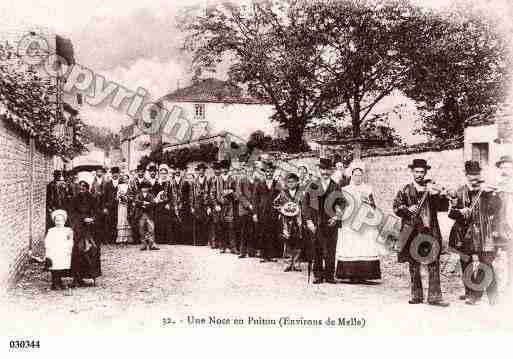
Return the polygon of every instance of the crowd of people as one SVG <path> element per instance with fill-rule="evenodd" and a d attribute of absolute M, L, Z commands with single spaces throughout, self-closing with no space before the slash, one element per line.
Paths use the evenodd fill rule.
<path fill-rule="evenodd" d="M 348 208 L 358 209 L 363 206 L 376 211 L 375 196 L 370 185 L 365 182 L 365 165 L 354 162 L 347 169 L 327 159 L 320 159 L 315 175 L 304 165 L 293 171 L 283 171 L 271 160 L 261 160 L 251 163 L 222 161 L 211 164 L 212 175 L 207 175 L 207 164 L 198 163 L 193 176 L 183 168 L 176 168 L 163 164 L 138 165 L 135 175 L 121 174 L 119 168 L 112 167 L 108 179 L 104 168 L 98 169 L 91 184 L 56 171 L 47 191 L 48 224 L 56 223 L 48 232 L 47 243 L 57 243 L 60 235 L 62 247 L 61 253 L 69 253 L 70 262 L 51 259 L 52 288 L 59 289 L 67 262 L 75 285 L 83 285 L 83 278 L 95 278 L 101 275 L 100 260 L 100 245 L 106 243 L 139 244 L 141 250 L 159 250 L 159 244 L 207 245 L 221 253 L 230 253 L 242 258 L 254 257 L 265 263 L 285 257 L 285 272 L 302 271 L 301 262 L 307 262 L 309 275 L 313 264 L 313 283 L 364 282 L 382 279 L 380 257 L 388 251 L 377 239 L 380 235 L 378 227 L 366 226 L 356 229 L 349 222 Z M 510 242 L 512 233 L 512 206 L 513 160 L 505 155 L 497 164 L 500 173 L 499 186 L 492 187 L 482 182 L 479 163 L 471 161 L 465 163 L 466 183 L 455 191 L 450 191 L 425 178 L 431 166 L 423 159 L 416 159 L 409 165 L 413 179 L 399 188 L 393 204 L 393 212 L 402 220 L 401 232 L 396 245 L 399 262 L 408 263 L 411 280 L 411 304 L 424 303 L 420 264 L 427 264 L 429 276 L 428 305 L 446 306 L 440 285 L 440 258 L 442 242 L 437 213 L 445 210 L 454 222 L 449 241 L 452 249 L 460 256 L 465 290 L 461 297 L 469 304 L 476 304 L 486 292 L 492 305 L 497 302 L 497 290 L 493 262 L 499 250 L 506 250 L 509 254 L 510 279 L 512 272 Z M 484 279 L 491 272 L 491 278 L 485 286 L 480 286 Z M 47 250 L 47 256 L 52 257 L 58 250 Z"/>

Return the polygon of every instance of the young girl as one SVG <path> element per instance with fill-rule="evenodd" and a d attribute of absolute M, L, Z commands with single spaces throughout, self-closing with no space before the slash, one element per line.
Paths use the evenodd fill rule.
<path fill-rule="evenodd" d="M 51 288 L 52 290 L 63 289 L 62 276 L 69 272 L 71 264 L 71 256 L 73 245 L 73 230 L 65 225 L 67 218 L 67 213 L 63 210 L 56 210 L 51 213 L 51 218 L 55 225 L 55 227 L 50 228 L 45 238 L 46 257 L 48 260 L 52 283 Z"/>

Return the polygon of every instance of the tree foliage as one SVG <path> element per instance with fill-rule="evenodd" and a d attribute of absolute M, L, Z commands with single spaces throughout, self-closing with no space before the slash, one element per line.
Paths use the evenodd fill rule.
<path fill-rule="evenodd" d="M 47 153 L 69 157 L 74 157 L 85 150 L 83 135 L 83 122 L 76 116 L 67 123 L 63 115 L 63 108 L 57 101 L 57 84 L 49 78 L 43 78 L 33 69 L 26 64 L 15 54 L 9 54 L 8 61 L 0 62 L 0 96 L 1 116 L 14 129 L 33 137 L 38 148 Z M 58 126 L 65 127 L 64 131 L 56 131 Z"/>
<path fill-rule="evenodd" d="M 507 84 L 511 83 L 511 69 L 513 65 L 510 54 L 511 44 L 506 36 L 499 31 L 498 21 L 465 5 L 464 9 L 460 7 L 453 8 L 450 12 L 439 14 L 435 24 L 433 20 L 431 27 L 444 34 L 430 43 L 422 44 L 412 56 L 415 66 L 412 72 L 409 86 L 405 89 L 405 93 L 417 102 L 422 118 L 419 132 L 439 139 L 461 137 L 463 133 L 465 120 L 475 115 L 486 115 L 492 113 L 498 104 L 505 100 L 508 88 Z"/>

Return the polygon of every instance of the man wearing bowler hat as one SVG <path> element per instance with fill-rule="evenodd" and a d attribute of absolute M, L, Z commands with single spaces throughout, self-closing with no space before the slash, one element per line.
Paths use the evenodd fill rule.
<path fill-rule="evenodd" d="M 436 213 L 447 210 L 447 199 L 425 179 L 427 171 L 431 168 L 424 159 L 414 159 L 409 166 L 414 181 L 403 186 L 398 192 L 393 203 L 394 213 L 401 218 L 401 225 L 400 252 L 397 259 L 401 263 L 409 263 L 409 269 L 411 281 L 411 295 L 410 304 L 423 304 L 424 298 L 421 275 L 421 263 L 427 264 L 429 276 L 428 304 L 445 307 L 450 304 L 443 300 L 440 284 L 440 264 L 439 260 L 442 243 L 440 229 Z"/>
<path fill-rule="evenodd" d="M 455 221 L 451 230 L 449 244 L 460 253 L 460 260 L 463 274 L 462 278 L 466 293 L 459 298 L 471 305 L 477 304 L 486 290 L 490 304 L 495 304 L 497 300 L 497 285 L 493 262 L 496 256 L 495 239 L 493 235 L 493 218 L 500 207 L 500 199 L 495 190 L 484 184 L 481 178 L 481 168 L 478 161 L 466 161 L 465 166 L 466 184 L 460 187 L 452 197 L 448 216 Z M 482 271 L 476 271 L 473 263 L 477 264 Z"/>
<path fill-rule="evenodd" d="M 332 283 L 336 283 L 334 278 L 335 270 L 335 259 L 337 243 L 337 234 L 339 225 L 338 216 L 342 212 L 346 202 L 341 192 L 339 186 L 331 177 L 333 173 L 333 166 L 330 160 L 322 158 L 318 165 L 321 177 L 319 181 L 310 184 L 305 191 L 302 207 L 302 213 L 308 234 L 313 240 L 313 258 L 314 284 L 319 284 L 323 282 Z"/>

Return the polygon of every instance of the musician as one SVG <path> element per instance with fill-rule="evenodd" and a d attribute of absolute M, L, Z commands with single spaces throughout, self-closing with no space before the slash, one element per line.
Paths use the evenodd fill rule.
<path fill-rule="evenodd" d="M 221 249 L 221 253 L 225 253 L 229 246 L 231 253 L 238 254 L 234 229 L 234 221 L 236 213 L 236 199 L 235 195 L 236 187 L 234 178 L 228 174 L 230 166 L 230 162 L 227 160 L 222 160 L 219 165 L 221 169 L 221 175 L 218 177 L 213 179 L 211 189 L 210 191 L 211 205 L 214 209 L 214 211 L 219 212 L 219 220 L 218 231 L 216 234 L 216 240 Z"/>
<path fill-rule="evenodd" d="M 510 293 L 508 293 L 511 297 L 513 289 L 513 160 L 511 156 L 505 155 L 507 156 L 502 156 L 496 164 L 496 166 L 499 170 L 499 181 L 497 193 L 501 201 L 501 207 L 495 221 L 496 247 L 505 250 L 508 256 L 508 266 L 509 270 L 508 274 L 508 286 Z"/>
<path fill-rule="evenodd" d="M 209 224 L 211 216 L 211 211 L 209 197 L 209 182 L 206 176 L 206 172 L 207 166 L 203 163 L 201 163 L 196 166 L 196 171 L 197 175 L 193 182 L 193 214 L 195 222 L 194 225 L 195 245 L 207 245 L 209 233 Z"/>
<path fill-rule="evenodd" d="M 157 244 L 169 244 L 173 234 L 172 230 L 173 218 L 176 212 L 176 205 L 169 177 L 170 168 L 165 164 L 161 164 L 159 167 L 159 173 L 158 184 L 153 186 L 153 192 L 156 196 L 155 217 L 155 239 Z"/>
<path fill-rule="evenodd" d="M 302 222 L 301 209 L 303 198 L 303 194 L 299 187 L 299 176 L 294 173 L 288 173 L 286 181 L 286 188 L 273 200 L 273 206 L 278 209 L 280 213 L 279 217 L 280 223 L 280 235 L 285 245 L 285 251 L 290 257 L 289 265 L 284 270 L 285 272 L 294 271 L 301 271 L 298 262 L 302 247 Z"/>
<path fill-rule="evenodd" d="M 141 185 L 141 192 L 136 196 L 134 201 L 135 205 L 135 218 L 138 224 L 139 235 L 143 244 L 141 248 L 142 251 L 149 249 L 152 250 L 159 250 L 159 248 L 155 246 L 155 198 L 151 193 L 151 184 L 145 180 Z"/>
<path fill-rule="evenodd" d="M 337 241 L 337 234 L 340 223 L 336 221 L 335 210 L 342 211 L 346 202 L 341 193 L 337 195 L 340 190 L 339 185 L 331 178 L 333 171 L 333 166 L 330 160 L 321 158 L 318 166 L 321 176 L 320 180 L 311 184 L 305 191 L 302 212 L 308 234 L 313 239 L 314 253 L 313 263 L 314 265 L 314 284 L 319 284 L 324 281 L 328 283 L 336 283 L 334 278 L 335 270 L 335 260 Z M 325 204 L 328 199 L 333 200 L 333 206 L 330 211 L 325 209 Z"/>
<path fill-rule="evenodd" d="M 136 173 L 134 177 L 130 180 L 127 193 L 129 199 L 128 210 L 128 214 L 129 220 L 131 227 L 134 241 L 136 244 L 140 242 L 138 227 L 137 222 L 135 219 L 135 198 L 140 191 L 141 184 L 145 181 L 145 167 L 141 164 L 139 164 L 136 169 Z"/>
<path fill-rule="evenodd" d="M 451 229 L 449 245 L 459 251 L 463 275 L 462 275 L 465 292 L 460 298 L 470 305 L 476 305 L 483 295 L 483 275 L 489 275 L 491 282 L 486 288 L 490 304 L 497 304 L 497 285 L 493 263 L 496 256 L 496 250 L 493 235 L 493 218 L 497 213 L 500 207 L 500 200 L 496 192 L 491 187 L 484 185 L 481 179 L 481 169 L 479 163 L 475 161 L 467 161 L 465 164 L 466 184 L 460 187 L 452 197 L 448 217 L 456 221 Z M 487 272 L 480 271 L 475 274 L 472 262 L 481 263 L 480 268 Z"/>
<path fill-rule="evenodd" d="M 393 208 L 394 213 L 401 218 L 401 234 L 405 240 L 400 245 L 400 252 L 398 256 L 399 263 L 409 263 L 409 269 L 411 281 L 411 295 L 410 304 L 418 304 L 423 302 L 424 298 L 421 275 L 421 260 L 430 254 L 434 254 L 434 260 L 427 265 L 429 277 L 428 304 L 445 307 L 450 304 L 443 300 L 440 284 L 440 265 L 439 260 L 441 244 L 442 245 L 440 229 L 437 217 L 437 212 L 447 210 L 448 202 L 439 189 L 425 181 L 425 177 L 430 167 L 424 159 L 414 159 L 409 166 L 414 181 L 403 186 L 394 199 Z M 414 240 L 419 235 L 425 235 L 435 241 L 436 245 L 424 242 L 411 254 L 410 247 L 416 243 Z"/>
<path fill-rule="evenodd" d="M 266 178 L 256 180 L 255 188 L 255 203 L 257 219 L 256 231 L 256 235 L 259 239 L 259 245 L 261 258 L 261 262 L 268 262 L 281 255 L 279 251 L 278 226 L 278 218 L 279 214 L 276 208 L 273 207 L 273 201 L 280 193 L 282 188 L 279 183 L 274 177 L 275 167 L 271 161 L 262 162 L 262 169 Z"/>
<path fill-rule="evenodd" d="M 248 166 L 244 166 L 245 172 L 240 174 L 236 181 L 236 194 L 238 206 L 238 220 L 240 240 L 240 244 L 239 248 L 240 252 L 239 258 L 244 258 L 249 255 L 249 257 L 255 257 L 257 247 L 255 242 L 257 238 L 255 234 L 255 228 L 254 224 L 258 219 L 255 206 L 255 184 L 256 182 L 255 171 Z"/>

